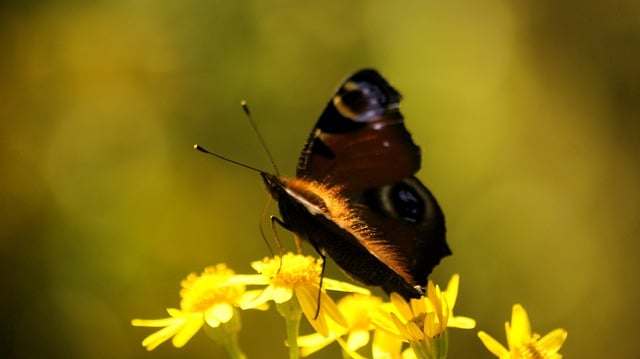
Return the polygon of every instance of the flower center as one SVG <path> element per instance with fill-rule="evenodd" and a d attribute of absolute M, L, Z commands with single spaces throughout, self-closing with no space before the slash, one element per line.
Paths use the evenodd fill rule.
<path fill-rule="evenodd" d="M 426 313 L 419 313 L 418 315 L 411 319 L 419 328 L 424 328 Z"/>
<path fill-rule="evenodd" d="M 551 358 L 551 356 L 548 356 L 546 352 L 543 348 L 539 348 L 536 344 L 537 344 L 534 340 L 524 345 L 519 347 L 516 354 L 516 358 L 527 359 L 544 359 Z"/>
<path fill-rule="evenodd" d="M 180 306 L 184 311 L 195 312 L 203 312 L 214 305 L 223 302 L 232 303 L 236 301 L 244 291 L 244 285 L 230 284 L 226 281 L 235 273 L 223 264 L 219 264 L 214 267 L 207 267 L 200 276 L 193 273 L 188 276 L 181 284 L 183 288 L 180 292 L 181 300 Z"/>
<path fill-rule="evenodd" d="M 262 262 L 258 262 L 254 265 L 258 271 L 267 278 L 275 286 L 288 287 L 292 287 L 298 284 L 318 284 L 321 271 L 321 265 L 318 260 L 310 256 L 306 256 L 287 253 L 281 259 L 277 256 L 273 258 L 265 258 Z"/>

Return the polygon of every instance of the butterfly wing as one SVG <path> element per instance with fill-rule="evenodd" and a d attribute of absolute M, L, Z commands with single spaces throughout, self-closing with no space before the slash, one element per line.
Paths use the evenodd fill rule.
<path fill-rule="evenodd" d="M 398 272 L 407 272 L 411 274 L 410 283 L 425 286 L 428 276 L 441 259 L 451 253 L 445 239 L 444 215 L 432 194 L 414 175 L 420 169 L 420 149 L 413 141 L 404 124 L 403 116 L 399 110 L 401 96 L 376 70 L 366 69 L 353 74 L 342 84 L 321 115 L 301 154 L 297 169 L 297 177 L 309 181 L 313 181 L 339 188 L 342 195 L 348 198 L 354 209 L 354 214 L 375 231 L 377 236 L 367 240 L 376 241 L 391 249 L 399 260 L 392 263 L 383 262 Z"/>
<path fill-rule="evenodd" d="M 403 118 L 399 110 L 400 94 L 392 87 L 374 70 L 367 69 L 358 72 L 348 78 L 341 86 L 326 107 L 313 130 L 301 154 L 296 173 L 297 177 L 324 183 L 330 183 L 342 186 L 349 191 L 359 191 L 391 183 L 413 175 L 420 167 L 420 149 L 413 141 L 410 134 L 405 128 Z"/>

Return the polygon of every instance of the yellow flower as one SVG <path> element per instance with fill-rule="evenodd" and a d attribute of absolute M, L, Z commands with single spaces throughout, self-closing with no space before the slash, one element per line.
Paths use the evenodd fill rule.
<path fill-rule="evenodd" d="M 403 351 L 403 340 L 398 337 L 383 330 L 375 330 L 372 345 L 372 355 L 373 359 L 412 359 L 416 357 L 411 348 L 409 348 Z"/>
<path fill-rule="evenodd" d="M 301 352 L 302 356 L 307 356 L 321 349 L 337 340 L 346 352 L 354 352 L 367 344 L 370 339 L 370 332 L 373 328 L 371 321 L 371 313 L 377 310 L 378 306 L 382 303 L 382 299 L 379 297 L 360 294 L 351 294 L 340 299 L 336 305 L 346 320 L 346 327 L 341 326 L 332 321 L 328 321 L 329 331 L 329 336 L 326 337 L 318 333 L 299 337 L 298 344 L 301 348 Z M 346 342 L 340 338 L 348 334 Z"/>
<path fill-rule="evenodd" d="M 528 316 L 525 310 L 520 304 L 515 304 L 512 310 L 511 325 L 508 321 L 505 324 L 506 333 L 509 350 L 492 337 L 483 331 L 481 331 L 477 334 L 489 351 L 501 359 L 561 359 L 562 355 L 557 353 L 566 340 L 567 335 L 567 331 L 561 328 L 552 331 L 541 338 L 539 334 L 531 332 L 531 328 Z"/>
<path fill-rule="evenodd" d="M 152 350 L 165 341 L 173 337 L 172 344 L 178 348 L 185 345 L 205 323 L 211 327 L 215 328 L 227 323 L 233 326 L 231 330 L 239 330 L 240 323 L 237 317 L 233 322 L 236 312 L 234 306 L 238 308 L 246 287 L 242 285 L 230 283 L 229 280 L 234 276 L 234 272 L 223 264 L 219 264 L 214 267 L 207 267 L 200 276 L 192 272 L 182 283 L 180 309 L 168 308 L 169 318 L 147 320 L 141 319 L 132 320 L 132 325 L 137 326 L 163 328 L 143 339 L 142 345 L 148 350 Z M 257 309 L 267 309 L 263 306 Z"/>
<path fill-rule="evenodd" d="M 447 284 L 447 288 L 442 294 L 446 300 L 449 309 L 447 327 L 463 329 L 470 329 L 475 328 L 476 322 L 471 318 L 460 316 L 454 316 L 453 312 L 457 299 L 459 286 L 459 282 L 460 278 L 458 274 L 454 274 Z"/>
<path fill-rule="evenodd" d="M 428 282 L 427 295 L 419 299 L 412 299 L 408 302 L 402 297 L 394 292 L 390 296 L 391 303 L 382 305 L 382 309 L 374 319 L 376 327 L 408 342 L 417 356 L 423 358 L 445 358 L 447 351 L 447 344 L 446 327 L 453 327 L 470 329 L 475 327 L 475 321 L 470 318 L 453 316 L 453 308 L 456 302 L 459 282 L 459 276 L 455 274 L 449 282 L 447 289 L 443 291 L 431 281 Z"/>
<path fill-rule="evenodd" d="M 366 289 L 347 283 L 327 278 L 322 278 L 322 291 L 320 287 L 320 275 L 322 271 L 321 261 L 309 256 L 287 253 L 281 257 L 266 258 L 261 261 L 252 262 L 252 267 L 261 275 L 254 275 L 236 276 L 232 281 L 248 285 L 268 285 L 264 289 L 249 291 L 248 290 L 240 307 L 244 309 L 263 305 L 271 300 L 278 304 L 285 304 L 295 298 L 309 322 L 317 332 L 325 336 L 329 336 L 329 327 L 327 323 L 327 318 L 331 318 L 334 322 L 343 327 L 347 326 L 347 322 L 332 299 L 325 293 L 324 289 L 353 292 L 365 294 L 370 293 Z"/>

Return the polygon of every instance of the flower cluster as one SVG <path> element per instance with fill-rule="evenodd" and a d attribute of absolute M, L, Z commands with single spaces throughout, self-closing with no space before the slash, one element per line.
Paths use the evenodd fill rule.
<path fill-rule="evenodd" d="M 489 351 L 501 359 L 559 359 L 563 356 L 558 352 L 567 337 L 567 331 L 561 328 L 556 329 L 542 337 L 536 333 L 532 333 L 530 324 L 527 313 L 520 304 L 513 305 L 511 323 L 507 322 L 505 324 L 506 335 L 509 349 L 506 348 L 492 337 L 483 331 L 481 331 L 477 334 Z"/>
<path fill-rule="evenodd" d="M 223 264 L 207 268 L 201 275 L 191 274 L 182 282 L 180 309 L 168 308 L 169 318 L 148 320 L 140 319 L 131 320 L 133 326 L 156 327 L 163 328 L 144 339 L 142 343 L 148 350 L 152 350 L 162 343 L 172 338 L 172 344 L 176 347 L 183 347 L 205 323 L 211 328 L 218 329 L 208 331 L 217 342 L 224 346 L 230 357 L 245 357 L 237 344 L 237 335 L 240 329 L 240 323 L 238 309 L 268 309 L 268 301 L 273 301 L 287 322 L 288 336 L 288 343 L 292 353 L 298 351 L 297 342 L 299 322 L 302 312 L 317 332 L 329 336 L 329 321 L 345 327 L 347 322 L 331 297 L 326 294 L 325 290 L 347 291 L 354 293 L 369 294 L 368 290 L 351 284 L 326 278 L 322 280 L 323 285 L 321 290 L 320 283 L 322 264 L 312 257 L 288 253 L 281 257 L 268 258 L 252 263 L 252 267 L 260 274 L 253 275 L 237 275 Z M 259 285 L 265 287 L 255 290 L 246 290 L 246 285 Z"/>
<path fill-rule="evenodd" d="M 470 318 L 452 315 L 457 297 L 459 281 L 459 275 L 454 275 L 449 282 L 447 289 L 443 291 L 431 281 L 428 282 L 427 295 L 419 299 L 412 299 L 408 302 L 394 292 L 390 296 L 391 303 L 379 311 L 379 315 L 374 320 L 374 324 L 380 329 L 399 339 L 408 342 L 416 356 L 423 358 L 446 358 L 448 345 L 447 327 L 452 327 L 464 329 L 471 329 L 475 327 L 475 321 Z"/>
<path fill-rule="evenodd" d="M 238 343 L 238 335 L 241 329 L 240 311 L 250 309 L 267 310 L 271 301 L 285 320 L 290 359 L 310 355 L 335 342 L 341 347 L 344 357 L 364 358 L 365 347 L 370 343 L 370 350 L 366 351 L 372 358 L 413 358 L 440 359 L 448 357 L 448 328 L 473 329 L 476 324 L 472 318 L 454 315 L 453 311 L 458 294 L 459 276 L 454 274 L 444 291 L 431 281 L 427 282 L 426 295 L 418 299 L 406 300 L 396 293 L 391 293 L 388 302 L 371 294 L 368 290 L 348 283 L 322 277 L 322 263 L 313 257 L 289 253 L 251 263 L 252 267 L 259 274 L 245 275 L 237 274 L 223 264 L 206 268 L 200 275 L 190 274 L 182 283 L 180 308 L 167 308 L 169 317 L 161 319 L 134 319 L 131 325 L 161 328 L 143 340 L 142 345 L 150 351 L 169 339 L 175 347 L 182 347 L 203 327 L 208 335 L 225 349 L 230 358 L 246 358 Z M 527 314 L 519 304 L 513 307 L 512 322 L 506 324 L 508 350 L 482 330 L 478 335 L 489 351 L 502 359 L 560 359 L 558 351 L 566 338 L 566 331 L 558 329 L 541 338 L 539 334 L 532 334 Z M 303 314 L 316 333 L 301 336 L 298 329 Z M 336 302 L 327 294 L 327 290 L 351 293 Z"/>

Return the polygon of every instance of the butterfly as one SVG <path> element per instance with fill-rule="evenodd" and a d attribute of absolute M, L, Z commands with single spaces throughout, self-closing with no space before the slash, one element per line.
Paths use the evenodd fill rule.
<path fill-rule="evenodd" d="M 328 256 L 349 276 L 365 285 L 382 287 L 387 293 L 396 292 L 406 298 L 421 297 L 429 275 L 442 258 L 452 253 L 445 239 L 445 222 L 443 212 L 432 194 L 415 175 L 421 165 L 421 153 L 405 126 L 399 107 L 401 96 L 375 69 L 362 69 L 348 77 L 330 100 L 313 129 L 300 155 L 295 177 L 291 178 L 260 172 L 265 184 L 272 197 L 277 201 L 281 216 L 280 224 L 311 245 L 324 259 Z"/>

